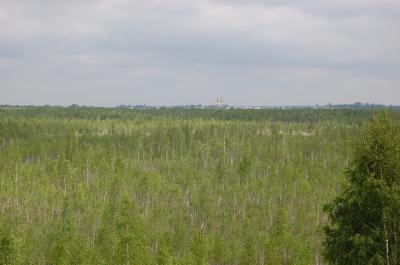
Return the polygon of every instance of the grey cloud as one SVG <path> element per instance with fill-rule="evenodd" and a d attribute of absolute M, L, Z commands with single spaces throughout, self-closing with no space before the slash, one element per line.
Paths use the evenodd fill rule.
<path fill-rule="evenodd" d="M 400 96 L 400 77 L 397 73 L 400 69 L 400 36 L 397 32 L 400 25 L 400 3 L 395 0 L 318 1 L 314 0 L 283 1 L 195 0 L 150 0 L 146 1 L 112 0 L 93 1 L 3 0 L 0 6 L 0 89 L 2 103 L 44 103 L 65 104 L 76 103 L 97 105 L 101 104 L 140 103 L 162 104 L 166 95 L 177 95 L 169 100 L 169 104 L 198 103 L 209 103 L 217 94 L 236 104 L 266 104 L 347 102 L 362 100 L 394 104 L 396 96 Z M 249 91 L 253 96 L 246 100 Z M 92 97 L 82 95 L 92 93 Z"/>

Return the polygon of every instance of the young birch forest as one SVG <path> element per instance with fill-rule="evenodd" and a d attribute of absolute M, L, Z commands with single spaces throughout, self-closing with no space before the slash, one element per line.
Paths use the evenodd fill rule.
<path fill-rule="evenodd" d="M 198 110 L 188 109 L 130 110 L 126 109 L 35 107 L 2 107 L 0 111 L 0 264 L 58 264 L 205 265 L 225 265 L 326 264 L 322 256 L 324 235 L 323 229 L 328 219 L 322 208 L 341 191 L 345 179 L 344 172 L 352 156 L 352 143 L 373 114 L 373 110 Z"/>

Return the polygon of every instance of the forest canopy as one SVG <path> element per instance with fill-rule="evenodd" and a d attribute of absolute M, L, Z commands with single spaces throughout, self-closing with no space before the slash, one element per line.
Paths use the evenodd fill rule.
<path fill-rule="evenodd" d="M 0 228 L 0 264 L 196 264 L 200 265 L 255 264 L 326 264 L 322 254 L 330 255 L 324 248 L 325 236 L 322 229 L 333 217 L 323 212 L 323 206 L 342 194 L 349 181 L 350 172 L 345 176 L 344 169 L 353 165 L 353 161 L 366 161 L 362 155 L 354 158 L 353 141 L 363 135 L 366 124 L 375 112 L 371 110 L 330 110 L 326 109 L 276 110 L 194 110 L 176 109 L 142 110 L 95 108 L 26 107 L 22 108 L 0 108 Z M 398 224 L 386 222 L 387 229 Z M 398 213 L 385 211 L 384 216 Z"/>

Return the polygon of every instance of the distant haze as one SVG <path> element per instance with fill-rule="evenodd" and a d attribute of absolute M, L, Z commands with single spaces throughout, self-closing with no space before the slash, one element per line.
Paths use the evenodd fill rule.
<path fill-rule="evenodd" d="M 181 104 L 213 104 L 217 97 L 222 97 L 225 103 L 233 105 L 295 105 L 351 103 L 357 101 L 387 104 L 400 104 L 400 0 L 394 0 L 264 0 L 72 0 L 64 1 L 42 0 L 0 0 L 0 104 L 68 105 L 72 104 L 114 106 L 120 104 L 176 105 Z"/>

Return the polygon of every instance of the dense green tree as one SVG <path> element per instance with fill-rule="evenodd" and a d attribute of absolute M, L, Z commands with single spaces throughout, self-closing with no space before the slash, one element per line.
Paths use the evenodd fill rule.
<path fill-rule="evenodd" d="M 144 224 L 133 203 L 128 197 L 125 197 L 118 206 L 115 234 L 116 238 L 116 249 L 113 263 L 122 265 L 126 264 L 137 265 L 147 265 L 152 263 L 148 242 L 147 233 L 146 233 Z"/>
<path fill-rule="evenodd" d="M 175 265 L 176 263 L 175 259 L 172 252 L 172 246 L 170 236 L 166 233 L 165 233 L 161 236 L 158 249 L 157 262 L 158 265 Z"/>
<path fill-rule="evenodd" d="M 191 248 L 194 261 L 194 265 L 207 265 L 208 263 L 207 256 L 208 258 L 208 244 L 206 235 L 204 235 L 202 231 L 198 231 L 194 236 Z"/>
<path fill-rule="evenodd" d="M 238 166 L 238 174 L 240 178 L 241 182 L 245 182 L 245 181 L 249 176 L 251 168 L 251 163 L 249 159 L 248 159 L 247 156 L 243 157 Z"/>
<path fill-rule="evenodd" d="M 51 264 L 57 265 L 61 265 L 86 264 L 89 258 L 87 252 L 88 247 L 86 241 L 86 239 L 78 234 L 75 222 L 75 217 L 73 209 L 74 207 L 73 203 L 70 197 L 66 197 L 60 218 L 53 233 L 51 241 L 50 252 L 50 256 Z"/>
<path fill-rule="evenodd" d="M 50 255 L 51 263 L 55 265 L 63 265 L 70 264 L 73 256 L 72 249 L 74 238 L 74 223 L 72 211 L 72 206 L 68 197 L 64 202 L 64 206 L 56 229 L 54 233 L 50 250 Z"/>
<path fill-rule="evenodd" d="M 369 264 L 373 265 L 386 264 L 400 264 L 400 241 L 399 216 L 400 208 L 399 198 L 400 192 L 400 132 L 398 123 L 393 120 L 387 112 L 382 112 L 375 116 L 356 146 L 353 160 L 347 172 L 348 183 L 336 199 L 325 208 L 329 215 L 330 224 L 325 228 L 326 238 L 324 243 L 326 259 L 332 264 Z"/>
<path fill-rule="evenodd" d="M 266 264 L 280 264 L 284 265 L 291 264 L 290 260 L 292 254 L 289 247 L 293 246 L 291 244 L 291 237 L 289 225 L 287 217 L 287 211 L 281 206 L 277 211 L 274 220 L 271 233 L 268 236 L 266 243 Z"/>
<path fill-rule="evenodd" d="M 7 225 L 0 229 L 0 265 L 14 265 L 18 264 L 18 250 L 17 241 L 15 237 L 12 233 L 11 230 L 8 225 Z"/>
<path fill-rule="evenodd" d="M 117 174 L 114 179 L 110 187 L 109 198 L 103 212 L 102 221 L 101 226 L 97 234 L 96 241 L 95 241 L 97 253 L 97 263 L 102 264 L 108 264 L 112 263 L 115 255 L 116 247 L 116 239 L 115 232 L 116 228 L 118 204 L 120 199 L 119 194 L 121 190 L 121 176 Z M 122 167 L 120 158 L 116 164 L 117 173 Z"/>

